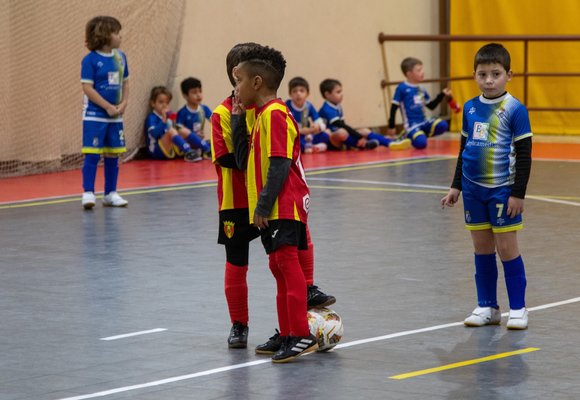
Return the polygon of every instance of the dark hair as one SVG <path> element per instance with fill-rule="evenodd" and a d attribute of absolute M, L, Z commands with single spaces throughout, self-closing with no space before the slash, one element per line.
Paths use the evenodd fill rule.
<path fill-rule="evenodd" d="M 240 54 L 239 63 L 244 63 L 244 68 L 247 68 L 249 76 L 261 76 L 267 88 L 271 90 L 277 90 L 284 76 L 286 64 L 284 57 L 281 52 L 273 48 L 266 46 L 256 46 L 252 47 L 247 47 L 241 50 Z"/>
<path fill-rule="evenodd" d="M 171 91 L 164 86 L 156 86 L 152 88 L 150 95 L 149 102 L 151 103 L 156 101 L 158 97 L 159 96 L 163 94 L 164 95 L 168 96 L 169 101 L 173 100 L 172 99 L 172 95 Z"/>
<path fill-rule="evenodd" d="M 416 58 L 412 57 L 406 57 L 401 63 L 401 69 L 404 75 L 408 72 L 412 71 L 415 66 L 418 65 L 423 65 L 422 61 Z"/>
<path fill-rule="evenodd" d="M 506 71 L 510 72 L 511 66 L 511 60 L 509 52 L 501 44 L 495 43 L 489 43 L 479 49 L 475 56 L 474 65 L 474 72 L 479 64 L 492 64 L 496 63 L 502 65 Z"/>
<path fill-rule="evenodd" d="M 325 93 L 330 92 L 336 87 L 338 86 L 342 86 L 341 82 L 335 79 L 324 79 L 320 84 L 320 91 L 323 98 L 326 98 Z"/>
<path fill-rule="evenodd" d="M 242 51 L 247 48 L 256 47 L 260 46 L 259 44 L 252 42 L 247 42 L 245 43 L 239 43 L 234 46 L 228 53 L 226 57 L 226 70 L 228 78 L 233 86 L 235 87 L 236 83 L 232 75 L 232 69 L 238 65 L 240 61 L 240 55 Z"/>
<path fill-rule="evenodd" d="M 116 18 L 109 16 L 98 16 L 93 18 L 86 24 L 85 33 L 85 43 L 87 48 L 92 51 L 101 49 L 105 46 L 110 44 L 112 34 L 120 32 L 122 28 L 121 23 Z"/>
<path fill-rule="evenodd" d="M 199 88 L 199 89 L 203 88 L 200 80 L 196 78 L 190 77 L 188 77 L 182 81 L 180 85 L 181 91 L 183 95 L 187 95 L 191 89 Z"/>
<path fill-rule="evenodd" d="M 304 87 L 309 94 L 309 85 L 305 78 L 299 77 L 293 77 L 289 82 L 289 92 L 292 92 L 293 89 L 297 87 Z"/>

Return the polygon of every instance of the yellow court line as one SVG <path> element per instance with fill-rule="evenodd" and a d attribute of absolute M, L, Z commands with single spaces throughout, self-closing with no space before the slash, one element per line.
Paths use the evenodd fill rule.
<path fill-rule="evenodd" d="M 500 359 L 517 355 L 533 352 L 540 350 L 540 348 L 525 348 L 527 349 L 516 350 L 518 351 L 507 352 L 485 357 L 479 358 L 432 368 L 407 373 L 393 376 L 389 377 L 391 379 L 401 380 L 447 370 L 471 365 Z"/>
<path fill-rule="evenodd" d="M 370 164 L 357 166 L 333 168 L 320 170 L 311 171 L 307 171 L 306 174 L 307 176 L 312 175 L 317 175 L 338 172 L 352 171 L 379 168 L 423 163 L 446 160 L 451 159 L 442 157 L 440 158 L 434 158 L 418 159 L 408 160 L 397 162 L 387 162 L 375 164 Z"/>

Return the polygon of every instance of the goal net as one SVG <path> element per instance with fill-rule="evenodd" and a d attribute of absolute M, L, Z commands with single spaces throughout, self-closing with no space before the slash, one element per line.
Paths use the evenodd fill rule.
<path fill-rule="evenodd" d="M 110 15 L 118 19 L 123 26 L 121 48 L 127 55 L 130 77 L 130 91 L 128 107 L 124 116 L 124 127 L 127 149 L 124 159 L 130 158 L 144 143 L 143 123 L 148 111 L 148 99 L 151 88 L 157 85 L 172 87 L 180 45 L 185 0 L 101 0 L 97 1 L 75 0 L 0 0 L 0 125 L 0 177 L 40 173 L 76 168 L 82 165 L 82 122 L 83 94 L 80 81 L 81 60 L 88 51 L 84 45 L 86 22 L 96 15 Z"/>

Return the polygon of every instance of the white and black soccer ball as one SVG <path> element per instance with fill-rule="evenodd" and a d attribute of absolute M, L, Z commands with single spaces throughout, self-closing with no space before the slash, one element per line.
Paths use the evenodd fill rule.
<path fill-rule="evenodd" d="M 310 309 L 307 313 L 310 331 L 317 339 L 319 347 L 317 351 L 326 351 L 330 350 L 338 344 L 342 337 L 344 332 L 343 322 L 339 314 L 332 310 L 327 308 L 320 308 L 316 309 Z"/>

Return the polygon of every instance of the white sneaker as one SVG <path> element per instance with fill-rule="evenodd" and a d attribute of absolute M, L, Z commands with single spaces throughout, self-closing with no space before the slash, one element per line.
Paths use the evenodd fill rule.
<path fill-rule="evenodd" d="M 82 205 L 84 209 L 91 209 L 95 206 L 96 198 L 93 192 L 84 192 L 82 195 Z"/>
<path fill-rule="evenodd" d="M 523 330 L 527 329 L 528 325 L 528 310 L 525 308 L 517 310 L 510 310 L 507 324 L 507 328 L 513 330 Z"/>
<path fill-rule="evenodd" d="M 479 327 L 487 325 L 499 325 L 501 320 L 501 314 L 500 310 L 490 307 L 476 307 L 471 314 L 464 321 L 464 325 L 472 327 Z"/>
<path fill-rule="evenodd" d="M 102 202 L 103 206 L 108 207 L 124 207 L 128 205 L 128 201 L 127 201 L 120 196 L 117 192 L 110 192 L 108 195 L 104 196 Z"/>

